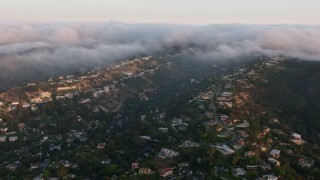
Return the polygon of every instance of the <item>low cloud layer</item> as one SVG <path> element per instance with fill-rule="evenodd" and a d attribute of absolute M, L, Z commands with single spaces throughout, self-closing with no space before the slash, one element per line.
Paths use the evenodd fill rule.
<path fill-rule="evenodd" d="M 264 56 L 285 55 L 307 60 L 320 60 L 320 26 L 284 25 L 219 25 L 199 26 L 177 25 L 149 24 L 129 24 L 114 22 L 106 23 L 31 24 L 0 24 L 0 80 L 14 80 L 24 77 L 20 80 L 25 80 L 29 77 L 41 74 L 49 76 L 61 73 L 70 73 L 80 70 L 85 70 L 92 67 L 108 64 L 116 60 L 142 54 L 150 54 L 174 47 L 182 47 L 185 53 L 192 53 L 195 57 L 199 59 L 224 61 L 242 59 L 247 57 L 260 56 Z"/>

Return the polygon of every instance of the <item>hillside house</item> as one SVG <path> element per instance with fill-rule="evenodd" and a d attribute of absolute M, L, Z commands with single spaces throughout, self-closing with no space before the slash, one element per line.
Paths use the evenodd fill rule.
<path fill-rule="evenodd" d="M 244 157 L 249 157 L 249 158 L 254 156 L 257 154 L 253 151 L 247 151 L 246 153 L 245 151 Z"/>
<path fill-rule="evenodd" d="M 232 108 L 233 104 L 232 102 L 228 101 L 223 103 L 225 104 L 224 105 L 228 107 Z"/>
<path fill-rule="evenodd" d="M 31 106 L 31 104 L 29 103 L 23 103 L 22 106 L 24 108 L 30 108 Z"/>
<path fill-rule="evenodd" d="M 97 98 L 105 93 L 105 90 L 96 90 L 92 92 L 93 97 Z"/>
<path fill-rule="evenodd" d="M 43 103 L 43 101 L 41 97 L 38 97 L 30 99 L 30 102 L 33 103 L 37 104 L 42 103 Z"/>
<path fill-rule="evenodd" d="M 0 136 L 0 142 L 6 142 L 6 136 Z"/>
<path fill-rule="evenodd" d="M 13 102 L 12 101 L 11 106 L 17 106 L 21 104 L 18 102 Z"/>
<path fill-rule="evenodd" d="M 270 164 L 267 163 L 263 161 L 260 165 L 259 163 L 259 167 L 264 171 L 268 171 L 272 169 L 271 168 Z"/>
<path fill-rule="evenodd" d="M 7 133 L 8 129 L 9 128 L 0 128 L 0 133 Z"/>
<path fill-rule="evenodd" d="M 230 97 L 234 94 L 231 92 L 223 92 L 221 95 L 221 96 L 226 97 Z"/>
<path fill-rule="evenodd" d="M 167 168 L 162 168 L 160 171 L 160 175 L 161 177 L 165 177 L 169 176 L 173 174 L 173 172 L 171 168 L 165 167 Z"/>
<path fill-rule="evenodd" d="M 97 148 L 100 149 L 104 149 L 106 145 L 106 143 L 104 142 L 102 143 L 98 143 Z"/>
<path fill-rule="evenodd" d="M 139 163 L 137 162 L 133 162 L 132 164 L 131 162 L 131 167 L 132 171 L 136 169 L 139 169 Z"/>
<path fill-rule="evenodd" d="M 179 155 L 179 153 L 173 150 L 165 148 L 162 148 L 160 152 L 159 153 L 159 157 L 164 158 L 172 158 Z"/>
<path fill-rule="evenodd" d="M 279 166 L 280 166 L 280 162 L 277 160 L 273 158 L 268 158 L 268 162 L 272 164 L 272 165 Z"/>
<path fill-rule="evenodd" d="M 266 174 L 268 175 L 265 175 L 262 177 L 266 180 L 277 180 L 280 178 L 276 176 L 271 174 Z"/>
<path fill-rule="evenodd" d="M 216 145 L 217 150 L 218 150 L 224 154 L 227 155 L 234 153 L 235 151 L 228 146 L 224 144 L 222 145 Z"/>
<path fill-rule="evenodd" d="M 42 92 L 41 94 L 40 92 L 40 97 L 43 98 L 51 98 L 51 93 L 49 92 Z"/>
<path fill-rule="evenodd" d="M 57 91 L 65 91 L 76 90 L 77 88 L 77 86 L 68 86 L 64 87 L 59 87 L 58 86 Z"/>
<path fill-rule="evenodd" d="M 299 161 L 299 165 L 302 167 L 310 167 L 314 166 L 314 164 L 315 160 L 311 159 L 300 158 Z"/>
<path fill-rule="evenodd" d="M 187 147 L 185 148 L 190 147 L 198 147 L 202 144 L 189 140 L 184 141 L 181 145 L 178 146 L 181 147 Z"/>
<path fill-rule="evenodd" d="M 9 142 L 14 142 L 18 140 L 18 137 L 16 136 L 12 136 L 10 137 L 9 138 Z"/>
<path fill-rule="evenodd" d="M 270 157 L 275 158 L 279 158 L 280 156 L 280 150 L 274 149 L 272 149 L 269 154 Z"/>
<path fill-rule="evenodd" d="M 290 136 L 292 137 L 291 141 L 298 145 L 300 145 L 304 143 L 304 141 L 301 137 L 301 135 L 297 133 L 294 133 Z"/>
<path fill-rule="evenodd" d="M 19 130 L 24 130 L 26 127 L 26 123 L 20 123 L 16 126 L 18 126 Z"/>
<path fill-rule="evenodd" d="M 235 168 L 233 171 L 233 175 L 238 177 L 239 176 L 243 176 L 247 173 L 246 172 L 243 168 Z"/>
<path fill-rule="evenodd" d="M 223 121 L 227 120 L 229 117 L 230 116 L 224 115 L 220 115 L 220 119 Z"/>
<path fill-rule="evenodd" d="M 236 125 L 237 128 L 248 128 L 249 127 L 249 123 L 246 121 L 244 121 L 244 122 Z"/>
<path fill-rule="evenodd" d="M 139 170 L 139 174 L 149 175 L 153 173 L 152 172 L 150 168 L 140 168 Z"/>
<path fill-rule="evenodd" d="M 110 86 L 104 86 L 104 89 L 105 93 L 109 93 L 110 91 Z"/>

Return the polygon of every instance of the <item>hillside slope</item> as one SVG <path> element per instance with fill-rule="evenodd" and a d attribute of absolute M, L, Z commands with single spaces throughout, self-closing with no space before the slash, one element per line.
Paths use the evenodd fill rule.
<path fill-rule="evenodd" d="M 283 70 L 277 71 L 273 69 L 267 69 L 261 72 L 261 75 L 266 81 L 255 84 L 258 85 L 254 89 L 255 98 L 258 104 L 268 107 L 274 114 L 278 116 L 286 123 L 304 135 L 308 136 L 313 141 L 317 141 L 317 137 L 319 134 L 320 128 L 319 124 L 320 114 L 320 94 L 318 93 L 320 89 L 320 62 L 298 61 L 294 61 L 286 61 L 279 63 Z"/>

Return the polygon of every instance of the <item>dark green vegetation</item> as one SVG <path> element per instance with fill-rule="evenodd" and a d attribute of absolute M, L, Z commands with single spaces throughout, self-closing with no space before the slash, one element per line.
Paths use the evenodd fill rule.
<path fill-rule="evenodd" d="M 319 143 L 320 123 L 320 62 L 299 61 L 295 61 L 286 61 L 281 63 L 285 69 L 277 72 L 271 70 L 267 70 L 263 72 L 264 77 L 268 82 L 266 83 L 258 84 L 255 94 L 258 101 L 260 103 L 265 107 L 270 108 L 275 115 L 281 117 L 283 123 L 288 125 L 304 136 L 308 136 L 310 141 Z"/>

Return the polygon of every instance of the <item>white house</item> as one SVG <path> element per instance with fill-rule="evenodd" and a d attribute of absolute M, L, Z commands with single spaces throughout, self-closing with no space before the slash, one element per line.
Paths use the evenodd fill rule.
<path fill-rule="evenodd" d="M 171 158 L 179 155 L 179 153 L 173 150 L 165 148 L 162 148 L 160 152 L 159 153 L 159 157 L 164 158 Z"/>
<path fill-rule="evenodd" d="M 16 136 L 11 136 L 10 138 L 9 136 L 9 141 L 12 142 L 16 141 L 17 139 L 18 141 L 18 137 Z"/>
<path fill-rule="evenodd" d="M 273 148 L 269 154 L 271 157 L 275 158 L 279 158 L 280 156 L 280 150 L 274 149 Z"/>
<path fill-rule="evenodd" d="M 280 166 L 280 162 L 277 160 L 273 158 L 268 158 L 268 162 L 272 163 L 271 164 L 276 166 Z"/>
<path fill-rule="evenodd" d="M 301 137 L 301 135 L 297 133 L 293 133 L 292 136 L 292 137 L 291 141 L 298 145 L 300 145 L 304 143 L 304 141 Z"/>
<path fill-rule="evenodd" d="M 247 173 L 246 172 L 243 168 L 235 168 L 233 171 L 233 175 L 236 176 L 243 176 Z"/>
<path fill-rule="evenodd" d="M 6 136 L 0 136 L 0 142 L 6 142 Z"/>
<path fill-rule="evenodd" d="M 278 180 L 278 177 L 271 174 L 266 174 L 268 175 L 264 175 L 263 178 L 267 180 Z"/>
<path fill-rule="evenodd" d="M 43 98 L 51 98 L 51 93 L 49 92 L 42 92 L 41 94 L 40 92 L 40 97 Z"/>

